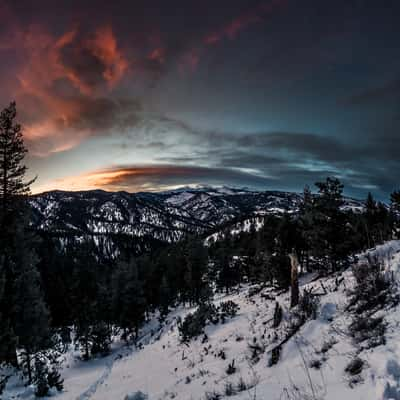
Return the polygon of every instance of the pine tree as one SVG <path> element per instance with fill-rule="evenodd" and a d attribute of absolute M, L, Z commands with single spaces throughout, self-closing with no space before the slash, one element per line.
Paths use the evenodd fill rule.
<path fill-rule="evenodd" d="M 27 372 L 28 382 L 32 382 L 32 357 L 38 352 L 52 346 L 51 335 L 49 324 L 49 313 L 42 294 L 40 283 L 40 275 L 36 267 L 37 263 L 37 259 L 35 254 L 29 246 L 31 240 L 23 237 L 24 233 L 22 228 L 18 228 L 17 236 L 21 239 L 14 266 L 16 273 L 14 288 L 15 313 L 14 317 L 15 321 L 15 333 L 18 339 L 18 345 L 23 356 L 23 361 L 22 365 Z"/>
<path fill-rule="evenodd" d="M 290 253 L 289 255 L 291 262 L 291 307 L 292 307 L 296 306 L 299 302 L 299 291 L 298 270 L 298 266 L 299 264 L 297 256 L 295 253 Z"/>
<path fill-rule="evenodd" d="M 400 238 L 400 189 L 399 191 L 395 191 L 391 194 L 390 198 L 391 206 L 391 211 L 393 220 L 393 224 L 394 232 L 395 237 Z"/>
<path fill-rule="evenodd" d="M 61 377 L 61 376 L 57 368 L 53 367 L 50 371 L 48 371 L 47 377 L 47 381 L 50 388 L 54 388 L 58 390 L 58 391 L 62 391 L 64 386 L 64 384 L 63 386 L 64 381 Z"/>
<path fill-rule="evenodd" d="M 1 305 L 0 312 L 0 363 L 5 362 L 9 363 L 17 367 L 16 349 L 17 341 L 12 325 L 11 326 L 10 310 L 5 308 L 10 302 L 6 300 L 4 296 L 6 284 L 6 277 L 4 265 L 4 255 L 0 259 L 0 307 Z"/>
<path fill-rule="evenodd" d="M 37 358 L 35 361 L 35 375 L 36 387 L 36 391 L 35 393 L 37 397 L 43 397 L 47 395 L 50 389 L 47 378 L 48 370 L 47 366 L 44 360 Z"/>
<path fill-rule="evenodd" d="M 208 257 L 207 250 L 200 241 L 192 239 L 187 242 L 185 250 L 185 273 L 184 277 L 187 294 L 187 299 L 190 303 L 195 304 L 193 303 L 199 304 L 204 300 L 204 296 L 210 293 L 208 286 L 208 283 L 205 278 L 208 271 Z"/>
<path fill-rule="evenodd" d="M 394 220 L 393 215 L 382 202 L 378 202 L 377 207 L 377 227 L 379 242 L 382 243 L 386 240 L 392 239 L 392 233 Z"/>
<path fill-rule="evenodd" d="M 231 254 L 230 256 L 229 251 L 223 244 L 218 250 L 214 262 L 214 266 L 216 273 L 216 282 L 218 289 L 225 289 L 225 292 L 228 293 L 230 288 L 236 283 L 235 270 L 233 265 Z"/>
<path fill-rule="evenodd" d="M 113 312 L 118 326 L 123 329 L 125 338 L 134 332 L 135 340 L 138 338 L 138 333 L 140 326 L 144 320 L 146 308 L 146 298 L 145 298 L 143 281 L 140 279 L 137 266 L 134 260 L 119 262 L 116 268 L 113 279 Z"/>
<path fill-rule="evenodd" d="M 172 301 L 172 293 L 169 282 L 165 273 L 162 276 L 161 284 L 160 289 L 160 314 L 162 319 L 168 314 L 169 310 L 169 306 L 171 305 Z"/>
<path fill-rule="evenodd" d="M 332 178 L 328 177 L 325 182 L 317 182 L 316 185 L 319 190 L 319 194 L 314 201 L 312 213 L 312 220 L 313 228 L 311 241 L 313 255 L 320 260 L 321 267 L 326 263 L 327 270 L 335 271 L 340 267 L 346 266 L 349 261 L 350 246 L 346 215 L 340 210 L 343 203 L 343 186 L 338 178 Z"/>
<path fill-rule="evenodd" d="M 16 121 L 16 105 L 14 101 L 0 113 L 0 241 L 2 245 L 0 249 L 0 280 L 2 284 L 0 303 L 0 312 L 1 316 L 0 327 L 0 359 L 17 367 L 16 347 L 17 343 L 29 354 L 37 349 L 43 338 L 48 335 L 47 324 L 48 313 L 44 304 L 40 289 L 39 276 L 36 267 L 37 262 L 33 250 L 34 245 L 32 237 L 29 233 L 27 197 L 30 185 L 34 180 L 26 182 L 25 177 L 28 168 L 22 163 L 27 152 L 23 142 L 22 129 Z M 32 376 L 28 370 L 30 381 Z"/>
<path fill-rule="evenodd" d="M 306 271 L 309 269 L 311 246 L 312 248 L 313 228 L 313 216 L 314 198 L 309 187 L 310 186 L 305 186 L 303 193 L 303 197 L 302 201 L 300 205 L 298 222 L 300 232 L 299 239 L 301 239 L 301 253 L 300 251 L 301 259 L 301 266 L 305 266 Z"/>
<path fill-rule="evenodd" d="M 365 204 L 366 209 L 365 214 L 365 226 L 367 241 L 367 245 L 369 249 L 376 244 L 377 240 L 375 231 L 377 227 L 377 212 L 378 210 L 377 205 L 371 193 L 369 191 Z"/>
<path fill-rule="evenodd" d="M 400 189 L 399 191 L 395 191 L 391 193 L 390 199 L 391 203 L 391 208 L 396 212 L 400 212 Z"/>
<path fill-rule="evenodd" d="M 1 206 L 0 221 L 2 228 L 5 228 L 5 223 L 10 221 L 12 214 L 18 211 L 18 206 L 15 201 L 19 200 L 30 192 L 30 185 L 36 180 L 34 179 L 25 183 L 25 175 L 27 171 L 27 167 L 22 163 L 27 151 L 23 143 L 22 126 L 15 122 L 16 114 L 16 103 L 12 102 L 9 106 L 2 111 L 0 115 L 0 192 Z"/>
<path fill-rule="evenodd" d="M 80 346 L 84 360 L 88 360 L 92 354 L 92 347 L 94 343 L 99 337 L 97 333 L 98 324 L 104 321 L 102 313 L 104 307 L 102 303 L 104 300 L 99 293 L 99 289 L 102 276 L 101 275 L 102 268 L 98 264 L 92 253 L 91 243 L 87 243 L 79 248 L 73 254 L 75 258 L 75 264 L 73 274 L 71 303 L 73 320 L 76 331 L 75 336 Z"/>

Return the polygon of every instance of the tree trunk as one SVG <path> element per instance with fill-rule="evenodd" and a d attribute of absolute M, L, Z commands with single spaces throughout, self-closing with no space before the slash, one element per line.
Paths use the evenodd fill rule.
<path fill-rule="evenodd" d="M 298 259 L 296 254 L 293 253 L 289 254 L 289 255 L 291 262 L 291 307 L 292 307 L 296 306 L 299 302 L 299 293 L 298 274 L 298 266 L 299 264 Z"/>

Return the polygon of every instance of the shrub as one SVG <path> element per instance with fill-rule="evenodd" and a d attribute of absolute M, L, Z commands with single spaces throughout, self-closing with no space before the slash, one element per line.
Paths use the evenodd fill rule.
<path fill-rule="evenodd" d="M 219 308 L 219 315 L 221 319 L 230 318 L 232 318 L 237 315 L 239 308 L 238 304 L 230 300 L 229 300 L 225 302 L 221 302 Z"/>
<path fill-rule="evenodd" d="M 365 263 L 357 265 L 353 267 L 353 273 L 356 283 L 351 293 L 349 305 L 349 309 L 354 312 L 354 316 L 349 328 L 350 334 L 356 343 L 363 343 L 363 348 L 370 348 L 385 344 L 385 331 L 386 329 L 383 317 L 373 317 L 372 315 L 379 310 L 385 307 L 391 307 L 399 303 L 399 297 L 393 279 L 384 272 L 381 265 L 376 259 L 368 259 Z"/>
<path fill-rule="evenodd" d="M 224 394 L 229 397 L 229 396 L 233 396 L 237 394 L 237 392 L 233 383 L 229 382 L 228 381 L 225 385 Z"/>
<path fill-rule="evenodd" d="M 249 287 L 248 293 L 248 297 L 251 297 L 256 295 L 261 292 L 261 290 L 264 288 L 261 286 L 254 286 L 250 288 Z"/>
<path fill-rule="evenodd" d="M 178 327 L 182 342 L 188 342 L 193 338 L 198 336 L 204 332 L 204 328 L 208 322 L 216 322 L 217 310 L 213 304 L 201 304 L 195 312 L 187 315 L 183 321 L 178 324 Z"/>
<path fill-rule="evenodd" d="M 321 353 L 325 353 L 329 351 L 337 342 L 337 341 L 334 337 L 330 337 L 328 340 L 324 341 L 324 342 L 321 347 L 320 352 Z"/>
<path fill-rule="evenodd" d="M 388 305 L 392 306 L 398 304 L 399 300 L 399 296 L 394 289 L 394 282 L 388 275 L 384 273 L 380 264 L 375 260 L 369 260 L 367 262 L 353 267 L 353 274 L 356 284 L 352 292 L 352 296 L 350 300 L 350 308 L 353 308 L 356 314 L 360 314 L 366 311 L 376 310 Z"/>
<path fill-rule="evenodd" d="M 4 375 L 5 371 L 1 371 L 0 378 L 0 398 L 1 400 L 1 395 L 5 389 L 6 386 L 9 379 L 10 379 L 12 375 L 11 373 L 8 375 Z"/>
<path fill-rule="evenodd" d="M 349 363 L 346 367 L 345 370 L 345 372 L 349 373 L 351 375 L 358 375 L 362 370 L 364 365 L 364 361 L 357 357 L 352 360 Z"/>
<path fill-rule="evenodd" d="M 46 363 L 39 358 L 36 358 L 35 363 L 35 374 L 36 388 L 35 395 L 38 397 L 43 397 L 47 395 L 49 391 L 49 386 L 47 378 L 47 368 Z"/>
<path fill-rule="evenodd" d="M 281 346 L 276 346 L 271 352 L 271 356 L 268 364 L 270 367 L 277 364 L 279 360 L 281 351 Z"/>
<path fill-rule="evenodd" d="M 185 317 L 185 318 L 179 325 L 178 327 L 182 342 L 187 342 L 194 337 L 196 337 L 202 333 L 203 333 L 203 330 L 204 326 L 199 318 L 198 317 L 197 319 L 195 314 L 190 314 Z"/>
<path fill-rule="evenodd" d="M 350 334 L 353 338 L 356 343 L 361 343 L 367 341 L 367 348 L 375 347 L 382 344 L 385 344 L 385 336 L 384 336 L 386 328 L 384 322 L 383 317 L 374 317 L 362 316 L 357 315 L 353 320 L 349 327 Z"/>
<path fill-rule="evenodd" d="M 312 295 L 311 290 L 309 291 L 305 289 L 300 297 L 298 306 L 298 310 L 301 316 L 301 318 L 305 323 L 305 320 L 310 319 L 308 318 L 315 319 L 317 315 L 318 305 L 319 304 L 318 299 L 314 296 Z"/>
<path fill-rule="evenodd" d="M 226 318 L 233 318 L 237 313 L 239 307 L 234 301 L 227 301 L 221 303 L 217 309 L 213 304 L 207 303 L 202 303 L 195 312 L 187 315 L 184 320 L 178 322 L 178 327 L 181 338 L 181 341 L 185 343 L 198 336 L 204 333 L 205 326 L 209 323 L 213 323 L 224 322 Z M 203 338 L 203 343 L 208 340 L 207 334 Z"/>
<path fill-rule="evenodd" d="M 108 355 L 110 351 L 111 341 L 111 334 L 109 326 L 104 322 L 100 322 L 92 327 L 92 342 L 91 353 L 94 355 L 99 355 L 104 356 Z"/>
<path fill-rule="evenodd" d="M 226 358 L 226 354 L 224 350 L 220 350 L 217 355 L 217 356 L 223 360 L 227 359 Z"/>
<path fill-rule="evenodd" d="M 262 341 L 261 343 L 258 342 L 256 337 L 254 337 L 253 340 L 253 342 L 248 344 L 248 346 L 251 352 L 251 359 L 253 363 L 257 363 L 260 359 L 261 353 L 262 355 L 265 351 L 265 345 Z"/>
<path fill-rule="evenodd" d="M 148 395 L 140 391 L 138 391 L 136 392 L 125 396 L 124 400 L 146 400 L 148 399 Z"/>
<path fill-rule="evenodd" d="M 205 400 L 220 400 L 222 396 L 221 395 L 221 394 L 215 391 L 211 391 L 213 392 L 206 392 L 205 395 Z"/>
<path fill-rule="evenodd" d="M 255 375 L 254 377 L 251 381 L 247 382 L 242 378 L 244 377 L 240 377 L 236 385 L 235 385 L 231 382 L 227 382 L 225 386 L 224 394 L 228 397 L 237 395 L 239 393 L 250 389 L 254 387 L 259 383 L 258 379 Z"/>
<path fill-rule="evenodd" d="M 229 362 L 226 372 L 229 376 L 230 375 L 234 374 L 236 372 L 236 368 L 234 364 L 235 364 L 235 360 L 233 360 L 230 364 Z"/>
<path fill-rule="evenodd" d="M 242 377 L 240 377 L 240 378 L 237 385 L 237 390 L 238 392 L 242 392 L 248 389 L 249 387 Z"/>
<path fill-rule="evenodd" d="M 313 359 L 315 360 L 311 360 L 309 364 L 309 367 L 312 368 L 319 370 L 320 369 L 322 365 L 322 361 L 317 359 Z"/>
<path fill-rule="evenodd" d="M 58 390 L 58 391 L 62 391 L 64 386 L 63 385 L 64 380 L 62 379 L 60 374 L 57 369 L 54 368 L 48 372 L 47 378 L 48 384 L 50 388 L 54 388 Z"/>

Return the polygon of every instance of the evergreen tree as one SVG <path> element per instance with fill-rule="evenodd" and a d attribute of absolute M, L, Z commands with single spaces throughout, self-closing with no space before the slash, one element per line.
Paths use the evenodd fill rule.
<path fill-rule="evenodd" d="M 35 179 L 25 182 L 25 175 L 27 171 L 27 167 L 23 164 L 23 160 L 27 152 L 23 142 L 22 129 L 21 125 L 15 122 L 16 116 L 16 103 L 14 101 L 0 113 L 0 199 L 1 203 L 0 222 L 2 229 L 1 233 L 4 237 L 15 225 L 14 223 L 16 215 L 21 209 L 18 202 L 26 196 L 30 191 L 30 186 Z"/>
<path fill-rule="evenodd" d="M 49 386 L 47 377 L 48 371 L 47 366 L 44 360 L 37 358 L 35 361 L 35 375 L 36 387 L 36 391 L 35 393 L 37 397 L 43 397 L 47 395 L 49 391 L 50 387 Z"/>
<path fill-rule="evenodd" d="M 312 214 L 313 233 L 311 238 L 313 255 L 319 259 L 321 267 L 326 264 L 327 270 L 335 271 L 340 267 L 348 265 L 350 252 L 349 233 L 347 225 L 347 219 L 345 213 L 340 210 L 343 203 L 343 186 L 338 178 L 332 178 L 328 177 L 325 182 L 317 182 L 316 185 L 319 190 L 319 195 L 315 198 Z"/>
<path fill-rule="evenodd" d="M 224 289 L 227 294 L 230 288 L 237 284 L 240 278 L 239 275 L 239 270 L 233 262 L 232 256 L 230 253 L 228 248 L 223 245 L 218 249 L 216 256 L 214 260 L 214 266 L 216 274 L 216 282 L 218 289 Z"/>
<path fill-rule="evenodd" d="M 163 318 L 168 314 L 169 310 L 169 306 L 172 305 L 173 301 L 172 291 L 166 274 L 162 274 L 162 278 L 160 290 L 160 312 L 161 318 Z"/>
<path fill-rule="evenodd" d="M 32 381 L 31 364 L 31 355 L 49 344 L 50 332 L 48 326 L 49 315 L 41 293 L 40 278 L 37 268 L 37 260 L 34 250 L 35 243 L 29 230 L 27 197 L 32 180 L 27 182 L 24 177 L 28 168 L 22 163 L 27 151 L 23 143 L 22 128 L 16 121 L 16 105 L 14 101 L 0 113 L 0 241 L 2 245 L 0 249 L 0 278 L 1 284 L 0 295 L 0 360 L 17 366 L 16 348 L 17 344 L 23 351 L 29 381 Z"/>
<path fill-rule="evenodd" d="M 303 193 L 303 197 L 302 201 L 300 205 L 298 222 L 299 226 L 300 233 L 298 239 L 301 240 L 301 243 L 299 251 L 300 259 L 301 266 L 308 270 L 309 269 L 311 246 L 312 248 L 313 230 L 313 221 L 314 199 L 309 186 L 305 186 Z"/>
<path fill-rule="evenodd" d="M 127 262 L 125 261 L 118 263 L 113 279 L 113 310 L 114 316 L 119 327 L 123 329 L 125 338 L 128 338 L 130 334 L 134 334 L 136 340 L 138 337 L 138 333 L 140 326 L 144 320 L 146 308 L 146 300 L 143 288 L 145 287 L 139 276 L 137 265 L 132 259 Z"/>
<path fill-rule="evenodd" d="M 394 233 L 395 237 L 400 238 L 400 189 L 399 191 L 395 191 L 391 194 L 390 198 L 391 208 L 393 223 Z"/>
<path fill-rule="evenodd" d="M 296 306 L 299 302 L 299 291 L 298 270 L 298 264 L 299 266 L 297 255 L 294 253 L 290 253 L 289 255 L 291 262 L 291 304 L 290 302 L 291 307 L 292 307 Z"/>
<path fill-rule="evenodd" d="M 377 202 L 377 231 L 378 231 L 377 235 L 381 244 L 386 240 L 392 240 L 392 235 L 394 220 L 394 215 L 387 209 L 386 205 L 381 202 Z"/>
<path fill-rule="evenodd" d="M 376 232 L 378 220 L 377 222 L 377 212 L 378 210 L 377 205 L 371 193 L 369 191 L 365 204 L 366 209 L 365 214 L 365 228 L 366 232 L 367 244 L 368 248 L 370 248 L 376 244 L 377 242 Z"/>
<path fill-rule="evenodd" d="M 269 263 L 273 279 L 277 281 L 278 286 L 286 288 L 291 283 L 292 277 L 292 269 L 289 257 L 289 254 L 294 252 L 298 254 L 301 235 L 298 231 L 298 222 L 288 214 L 286 212 L 279 220 L 276 229 L 274 244 L 272 255 L 269 259 Z"/>
<path fill-rule="evenodd" d="M 16 271 L 14 287 L 14 294 L 15 310 L 14 319 L 15 325 L 14 329 L 18 342 L 18 346 L 23 356 L 23 361 L 22 365 L 27 373 L 29 382 L 32 382 L 32 357 L 38 352 L 47 348 L 51 347 L 51 333 L 49 325 L 49 313 L 43 298 L 40 283 L 40 275 L 36 267 L 37 263 L 37 257 L 29 245 L 32 241 L 23 237 L 23 227 L 19 227 L 17 233 L 19 239 L 19 249 L 15 259 L 15 263 L 14 267 Z"/>
<path fill-rule="evenodd" d="M 91 355 L 101 351 L 102 353 L 106 353 L 107 343 L 109 344 L 110 340 L 104 332 L 104 327 L 108 327 L 108 321 L 109 297 L 104 295 L 105 280 L 107 279 L 108 272 L 105 266 L 101 265 L 94 255 L 92 249 L 93 243 L 88 242 L 77 249 L 75 253 L 71 253 L 75 259 L 73 275 L 71 282 L 71 296 L 72 316 L 76 331 L 75 336 L 80 346 L 84 360 L 88 360 Z"/>
<path fill-rule="evenodd" d="M 199 304 L 204 300 L 204 296 L 208 296 L 210 292 L 208 287 L 208 283 L 205 278 L 208 271 L 208 259 L 207 250 L 199 240 L 190 239 L 186 244 L 185 249 L 185 269 L 184 276 L 186 292 L 185 299 L 186 300 L 193 304 Z"/>
<path fill-rule="evenodd" d="M 392 192 L 390 197 L 391 207 L 395 212 L 400 213 L 400 190 L 398 191 L 396 191 Z"/>

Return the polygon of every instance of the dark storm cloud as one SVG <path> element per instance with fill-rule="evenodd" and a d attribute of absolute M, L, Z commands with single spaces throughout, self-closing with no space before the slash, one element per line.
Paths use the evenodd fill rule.
<path fill-rule="evenodd" d="M 304 133 L 282 133 L 255 135 L 253 142 L 248 136 L 240 140 L 241 146 L 247 146 L 249 153 L 244 157 L 238 157 L 235 162 L 237 166 L 246 163 L 250 167 L 261 168 L 265 173 L 270 174 L 283 181 L 293 184 L 297 181 L 311 183 L 310 179 L 320 179 L 328 175 L 339 176 L 354 191 L 355 187 L 375 187 L 383 192 L 393 189 L 398 184 L 396 171 L 399 171 L 400 161 L 393 151 L 395 143 L 394 138 L 389 134 L 389 139 L 385 141 L 382 137 L 374 136 L 362 142 L 344 143 L 336 138 Z M 270 154 L 281 154 L 280 160 L 272 160 L 260 166 L 259 159 L 255 157 L 253 163 L 251 155 L 261 148 Z M 399 142 L 398 135 L 395 140 Z"/>
<path fill-rule="evenodd" d="M 105 67 L 101 60 L 97 57 L 88 49 L 80 46 L 76 47 L 71 43 L 61 50 L 61 59 L 62 63 L 81 79 L 88 89 L 92 90 L 104 84 L 104 75 Z"/>
<path fill-rule="evenodd" d="M 327 161 L 335 161 L 346 160 L 352 155 L 352 151 L 348 146 L 341 142 L 336 138 L 307 133 L 285 132 L 271 132 L 271 133 L 247 135 L 238 140 L 238 144 L 242 146 L 247 146 L 257 148 L 273 149 L 275 151 L 285 151 L 288 155 L 292 154 L 297 157 L 301 156 L 305 157 L 309 155 L 315 158 Z"/>
<path fill-rule="evenodd" d="M 141 85 L 145 88 L 151 87 L 172 68 L 183 74 L 194 72 L 200 60 L 210 48 L 236 39 L 240 32 L 262 22 L 286 4 L 286 0 L 250 1 L 233 1 L 228 12 L 224 7 L 210 17 L 204 8 L 196 5 L 181 4 L 182 15 L 171 13 L 172 5 L 162 2 L 154 10 L 126 0 L 123 5 L 108 4 L 101 8 L 90 6 L 89 2 L 84 5 L 72 2 L 47 3 L 43 1 L 35 7 L 23 0 L 17 4 L 0 0 L 2 14 L 6 15 L 8 22 L 0 33 L 0 51 L 16 50 L 20 57 L 16 57 L 14 66 L 17 78 L 10 91 L 22 107 L 23 122 L 26 126 L 25 134 L 31 149 L 37 155 L 44 156 L 54 152 L 63 151 L 76 147 L 86 138 L 109 131 L 118 131 L 125 126 L 133 127 L 137 121 L 136 106 L 129 110 L 119 99 L 118 91 L 129 92 L 129 101 L 134 102 L 137 96 L 134 88 Z M 127 13 L 113 12 L 121 6 L 125 7 Z M 184 16 L 187 23 L 175 24 Z M 50 12 L 56 6 L 58 13 Z M 105 14 L 105 7 L 111 11 Z"/>
<path fill-rule="evenodd" d="M 231 170 L 237 170 L 246 171 L 246 177 L 255 176 L 264 180 L 257 182 L 270 187 L 286 189 L 295 187 L 299 191 L 304 184 L 312 184 L 330 175 L 339 177 L 346 184 L 348 192 L 354 194 L 363 193 L 369 190 L 375 190 L 381 195 L 394 189 L 399 183 L 397 177 L 400 171 L 400 162 L 397 158 L 399 138 L 391 129 L 384 135 L 372 135 L 361 142 L 354 141 L 345 143 L 337 138 L 308 133 L 288 132 L 271 132 L 248 134 L 206 133 L 202 132 L 201 137 L 206 138 L 208 148 L 204 149 L 199 149 L 190 156 L 182 157 L 160 157 L 156 159 L 160 162 L 169 162 L 175 164 L 211 164 L 224 171 Z M 243 179 L 242 186 L 250 186 L 250 182 Z M 195 136 L 195 132 L 192 128 L 188 134 Z"/>
<path fill-rule="evenodd" d="M 88 137 L 119 133 L 133 127 L 139 120 L 138 114 L 141 108 L 139 101 L 133 96 L 120 96 L 113 93 L 115 86 L 120 83 L 128 72 L 128 62 L 121 50 L 114 32 L 109 25 L 101 26 L 89 32 L 83 32 L 76 27 L 56 36 L 40 24 L 24 26 L 14 19 L 8 30 L 12 45 L 21 57 L 21 62 L 14 67 L 17 78 L 14 82 L 15 88 L 11 91 L 19 106 L 20 116 L 25 127 L 25 137 L 32 153 L 43 157 L 55 152 L 68 150 L 77 146 Z"/>
<path fill-rule="evenodd" d="M 112 134 L 113 130 L 119 133 L 129 131 L 140 122 L 140 117 L 141 105 L 137 100 L 131 99 L 115 99 L 104 97 L 93 98 L 86 97 L 74 98 L 70 99 L 78 108 L 80 112 L 68 121 L 65 121 L 69 128 L 80 130 L 88 130 L 92 132 L 96 135 L 106 134 L 107 133 Z"/>

